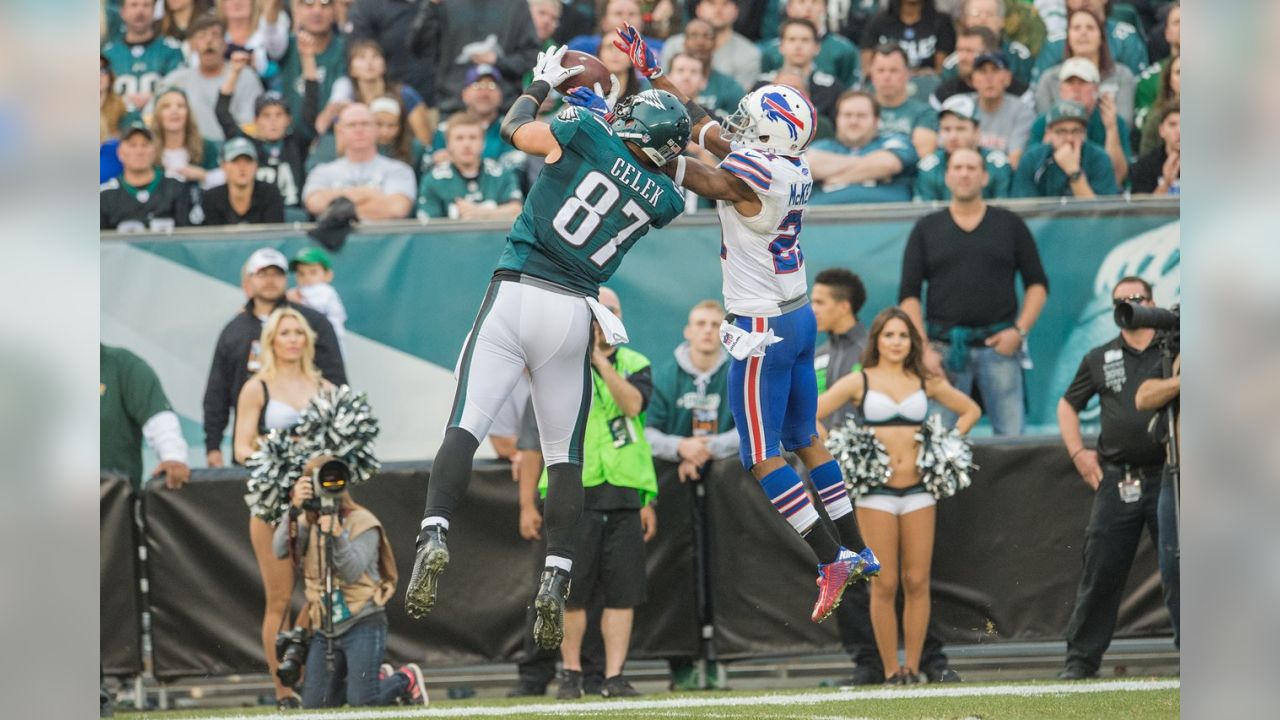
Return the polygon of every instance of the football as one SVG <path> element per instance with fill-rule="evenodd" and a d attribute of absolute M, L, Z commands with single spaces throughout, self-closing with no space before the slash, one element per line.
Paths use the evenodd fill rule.
<path fill-rule="evenodd" d="M 595 83 L 599 83 L 605 96 L 612 90 L 611 74 L 597 57 L 587 53 L 570 50 L 565 53 L 561 63 L 562 67 L 569 68 L 580 66 L 585 66 L 585 71 L 566 80 L 558 89 L 562 93 L 567 93 L 575 87 L 582 86 L 594 90 Z"/>

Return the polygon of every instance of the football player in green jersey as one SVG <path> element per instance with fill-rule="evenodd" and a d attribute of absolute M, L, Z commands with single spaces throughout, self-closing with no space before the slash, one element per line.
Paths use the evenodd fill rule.
<path fill-rule="evenodd" d="M 573 535 L 583 507 L 582 468 L 583 433 L 591 396 L 590 361 L 593 316 L 611 345 L 627 340 L 622 323 L 596 300 L 600 284 L 612 275 L 631 246 L 652 227 L 663 227 L 684 210 L 684 200 L 674 183 L 659 169 L 681 153 L 691 138 L 688 113 L 674 96 L 654 89 L 641 92 L 620 103 L 611 117 L 604 99 L 588 107 L 567 106 L 549 123 L 534 119 L 551 90 L 584 70 L 562 67 L 563 47 L 541 52 L 530 84 L 512 105 L 501 126 L 502 138 L 522 151 L 547 158 L 507 239 L 507 244 L 457 366 L 458 387 L 442 445 L 436 454 L 411 577 L 406 592 L 407 611 L 421 618 L 435 603 L 439 578 L 450 558 L 445 541 L 451 515 L 467 489 L 477 445 L 521 375 L 528 369 L 548 480 L 544 519 L 549 547 L 536 601 L 535 639 L 543 648 L 557 648 L 563 637 L 564 600 L 573 568 Z"/>
<path fill-rule="evenodd" d="M 141 110 L 149 105 L 158 84 L 164 76 L 183 65 L 184 60 L 180 45 L 171 38 L 159 36 L 154 27 L 155 0 L 124 0 L 121 7 L 121 17 L 126 28 L 122 39 L 109 42 L 102 48 L 102 55 L 106 57 L 115 76 L 115 92 L 125 99 L 128 111 Z"/>

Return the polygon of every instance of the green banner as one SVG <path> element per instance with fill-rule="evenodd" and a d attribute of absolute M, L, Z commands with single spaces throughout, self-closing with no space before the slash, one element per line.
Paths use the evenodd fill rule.
<path fill-rule="evenodd" d="M 1034 367 L 1028 375 L 1031 429 L 1054 432 L 1056 403 L 1084 351 L 1116 334 L 1110 320 L 1109 287 L 1124 274 L 1138 274 L 1154 282 L 1161 305 L 1178 297 L 1178 206 L 1176 202 L 1111 200 L 1094 202 L 1015 202 L 1008 205 L 1022 214 L 1035 235 L 1050 282 L 1049 302 L 1028 343 Z M 347 331 L 389 351 L 396 351 L 451 371 L 503 246 L 506 227 L 443 222 L 424 226 L 410 223 L 373 227 L 353 233 L 335 259 L 335 285 L 348 311 Z M 702 213 L 645 236 L 630 252 L 609 286 L 619 293 L 633 347 L 659 363 L 679 344 L 687 309 L 701 299 L 720 297 L 719 225 L 713 213 Z M 102 277 L 104 317 L 112 313 L 114 322 L 104 322 L 104 342 L 113 342 L 107 328 L 128 324 L 133 340 L 152 331 L 129 314 L 147 314 L 175 299 L 147 292 L 148 277 L 129 277 L 137 259 L 106 263 L 107 255 L 123 246 L 207 277 L 219 287 L 240 286 L 240 266 L 255 247 L 273 246 L 290 255 L 311 242 L 299 228 L 183 231 L 167 236 L 104 236 L 104 272 L 122 276 Z M 896 302 L 903 249 L 914 220 L 936 208 L 912 205 L 810 209 L 800 241 L 810 277 L 825 268 L 843 265 L 861 276 L 869 292 L 861 318 L 868 322 L 880 309 Z M 349 362 L 352 382 L 386 370 L 376 354 Z M 207 373 L 208 359 L 195 352 L 180 375 L 188 382 Z M 436 440 L 417 438 L 418 457 L 430 455 Z M 430 403 L 417 411 L 447 415 L 447 408 Z M 221 325 L 206 328 L 210 350 Z M 237 310 L 219 295 L 227 319 Z M 193 407 L 188 419 L 199 425 L 199 410 Z M 174 368 L 156 368 L 164 375 L 179 375 Z M 198 302 L 199 291 L 189 290 L 191 302 Z"/>

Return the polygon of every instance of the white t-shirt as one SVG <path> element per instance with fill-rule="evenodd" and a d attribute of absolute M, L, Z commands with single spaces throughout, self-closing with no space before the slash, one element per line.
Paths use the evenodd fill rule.
<path fill-rule="evenodd" d="M 375 187 L 385 194 L 400 194 L 411 200 L 416 198 L 417 186 L 412 168 L 401 161 L 375 154 L 371 160 L 361 163 L 351 162 L 345 156 L 330 162 L 320 164 L 308 174 L 303 190 L 303 199 L 318 190 L 358 187 Z"/>
<path fill-rule="evenodd" d="M 340 345 L 344 338 L 347 315 L 344 304 L 336 290 L 329 283 L 318 283 L 298 287 L 304 304 L 326 316 L 334 330 Z"/>

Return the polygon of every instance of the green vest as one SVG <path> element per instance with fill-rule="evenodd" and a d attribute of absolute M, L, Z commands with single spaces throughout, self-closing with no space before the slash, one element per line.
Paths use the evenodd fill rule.
<path fill-rule="evenodd" d="M 593 369 L 591 374 L 593 385 L 593 399 L 587 419 L 584 441 L 583 487 L 589 488 L 605 483 L 618 487 L 636 489 L 641 495 L 642 503 L 646 504 L 657 495 L 658 489 L 651 448 L 644 435 L 645 413 L 629 418 L 624 416 L 599 374 Z M 650 366 L 649 360 L 639 353 L 621 346 L 614 356 L 614 366 L 624 379 Z M 547 486 L 547 472 L 544 468 L 539 484 L 539 494 L 545 497 Z M 618 424 L 610 421 L 620 421 L 625 425 L 617 428 L 619 440 L 615 441 L 614 427 Z"/>

